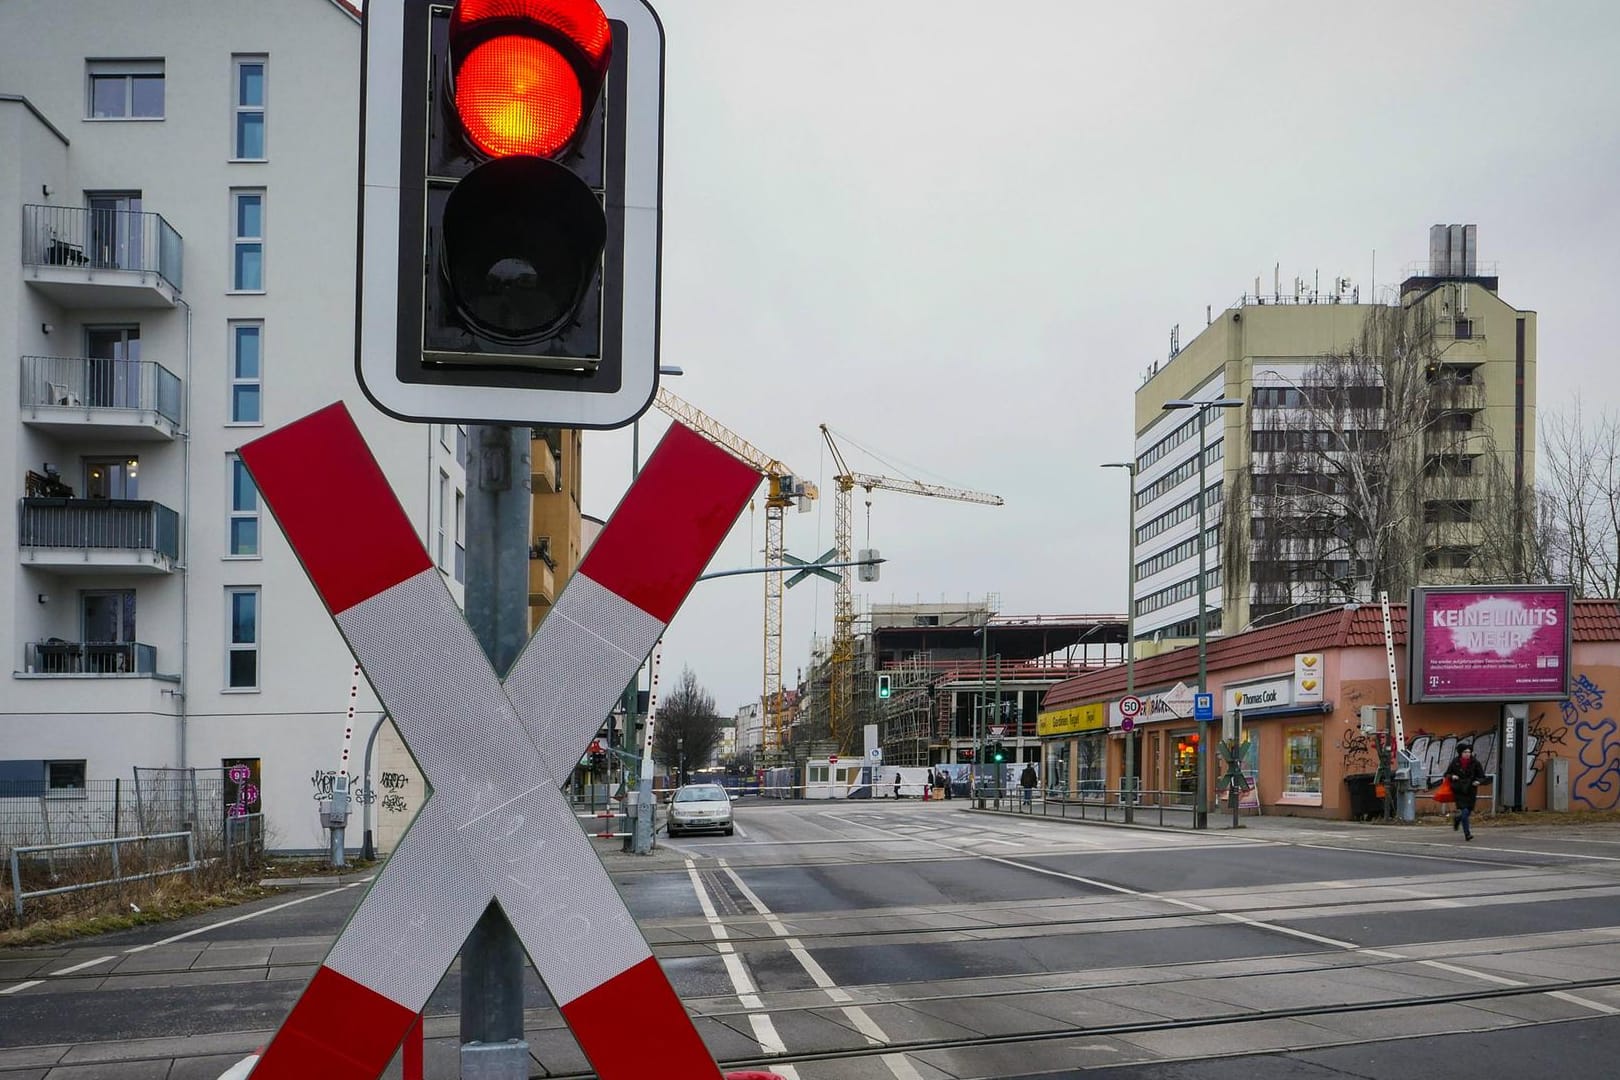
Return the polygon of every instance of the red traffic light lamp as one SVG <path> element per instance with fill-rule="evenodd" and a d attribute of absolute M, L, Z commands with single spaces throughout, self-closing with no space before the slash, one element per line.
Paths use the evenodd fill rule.
<path fill-rule="evenodd" d="M 661 206 L 662 30 L 643 0 L 371 0 L 366 5 L 357 370 L 365 392 L 382 410 L 405 419 L 605 427 L 626 425 L 648 407 L 657 388 L 658 271 Z"/>

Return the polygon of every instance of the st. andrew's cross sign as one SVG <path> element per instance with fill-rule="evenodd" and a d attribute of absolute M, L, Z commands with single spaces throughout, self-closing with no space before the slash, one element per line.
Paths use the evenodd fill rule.
<path fill-rule="evenodd" d="M 559 789 L 620 694 L 642 664 L 757 485 L 759 473 L 679 425 L 671 427 L 502 684 L 493 670 L 346 409 L 337 403 L 242 447 L 241 459 L 434 790 L 252 1072 L 252 1080 L 373 1080 L 381 1075 L 490 900 L 498 901 L 597 1075 L 605 1080 L 646 1077 L 649 1067 L 684 1080 L 719 1079 L 719 1071 Z M 628 1006 L 637 1018 L 638 1036 L 627 1039 L 622 1024 Z"/>

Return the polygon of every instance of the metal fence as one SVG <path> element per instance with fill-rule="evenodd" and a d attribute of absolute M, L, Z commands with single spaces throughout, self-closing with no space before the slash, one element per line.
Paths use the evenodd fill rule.
<path fill-rule="evenodd" d="M 153 551 L 174 560 L 179 559 L 179 532 L 177 512 L 156 502 L 141 500 L 55 498 L 24 498 L 21 503 L 19 545 L 27 547 Z"/>
<path fill-rule="evenodd" d="M 22 264 L 29 266 L 52 266 L 98 270 L 123 270 L 158 274 L 177 290 L 183 288 L 182 236 L 160 214 L 128 210 L 29 204 L 24 206 Z"/>
<path fill-rule="evenodd" d="M 1025 805 L 1022 788 L 1010 786 L 997 788 L 992 784 L 980 788 L 974 797 L 976 807 L 1006 811 L 1024 809 L 1042 816 L 1069 819 L 1182 826 L 1191 827 L 1194 822 L 1195 795 L 1178 790 L 1124 789 L 1094 786 L 1072 794 L 1058 788 L 1031 790 L 1029 803 Z M 1210 813 L 1225 812 L 1224 804 Z"/>
<path fill-rule="evenodd" d="M 181 380 L 157 362 L 120 359 L 43 356 L 23 356 L 20 386 L 21 405 L 25 407 L 71 407 L 137 410 L 155 412 L 178 426 L 181 420 Z"/>
<path fill-rule="evenodd" d="M 185 872 L 195 873 L 199 865 L 193 831 L 54 844 L 13 847 L 9 855 L 9 865 L 13 907 L 16 918 L 22 921 L 26 900 L 35 898 L 79 892 L 109 886 L 120 888 L 125 884 Z M 52 883 L 58 881 L 58 865 L 61 861 L 88 872 L 88 879 L 65 884 L 50 884 L 43 888 L 25 889 L 24 864 L 31 866 L 29 877 L 40 876 Z M 172 857 L 154 860 L 150 848 L 154 843 L 161 847 L 166 843 L 178 849 Z M 103 848 L 110 854 L 110 869 L 93 855 Z M 121 850 L 135 844 L 138 854 L 133 863 Z M 43 864 L 43 874 L 35 874 L 35 864 Z M 178 850 L 184 850 L 184 859 L 179 861 Z M 108 875 L 97 879 L 97 873 Z"/>
<path fill-rule="evenodd" d="M 189 770 L 136 768 L 133 779 L 90 780 L 80 787 L 50 788 L 45 781 L 0 781 L 0 858 L 6 858 L 14 847 L 102 841 L 121 837 L 195 831 L 200 859 L 222 855 L 229 810 L 226 803 L 227 781 L 222 768 Z"/>

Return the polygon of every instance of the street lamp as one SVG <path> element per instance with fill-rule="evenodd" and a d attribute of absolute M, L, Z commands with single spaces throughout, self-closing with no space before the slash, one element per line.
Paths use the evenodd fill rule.
<path fill-rule="evenodd" d="M 1207 638 L 1206 583 L 1207 529 L 1206 454 L 1205 437 L 1207 413 L 1211 409 L 1242 408 L 1243 402 L 1237 399 L 1220 398 L 1208 401 L 1174 399 L 1163 403 L 1164 411 L 1191 409 L 1197 410 L 1198 434 L 1198 576 L 1197 580 L 1198 692 L 1207 694 Z M 1200 728 L 1196 754 L 1197 776 L 1194 815 L 1194 828 L 1207 828 L 1208 775 L 1207 762 L 1207 739 Z"/>
<path fill-rule="evenodd" d="M 1135 561 L 1136 539 L 1136 479 L 1138 471 L 1138 464 L 1134 461 L 1103 463 L 1104 468 L 1119 468 L 1127 470 L 1130 484 L 1130 497 L 1128 505 L 1128 562 L 1126 692 L 1127 696 L 1134 696 L 1135 605 L 1136 575 Z M 1124 780 L 1121 786 L 1125 805 L 1125 821 L 1132 824 L 1134 816 L 1135 731 L 1126 732 Z"/>

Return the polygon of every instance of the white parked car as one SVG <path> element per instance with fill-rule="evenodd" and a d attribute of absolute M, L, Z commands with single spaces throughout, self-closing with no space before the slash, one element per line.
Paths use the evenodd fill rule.
<path fill-rule="evenodd" d="M 716 783 L 688 784 L 677 789 L 671 801 L 667 823 L 667 833 L 671 837 L 697 831 L 710 830 L 718 831 L 728 836 L 733 835 L 734 829 L 731 799 L 725 788 Z"/>

